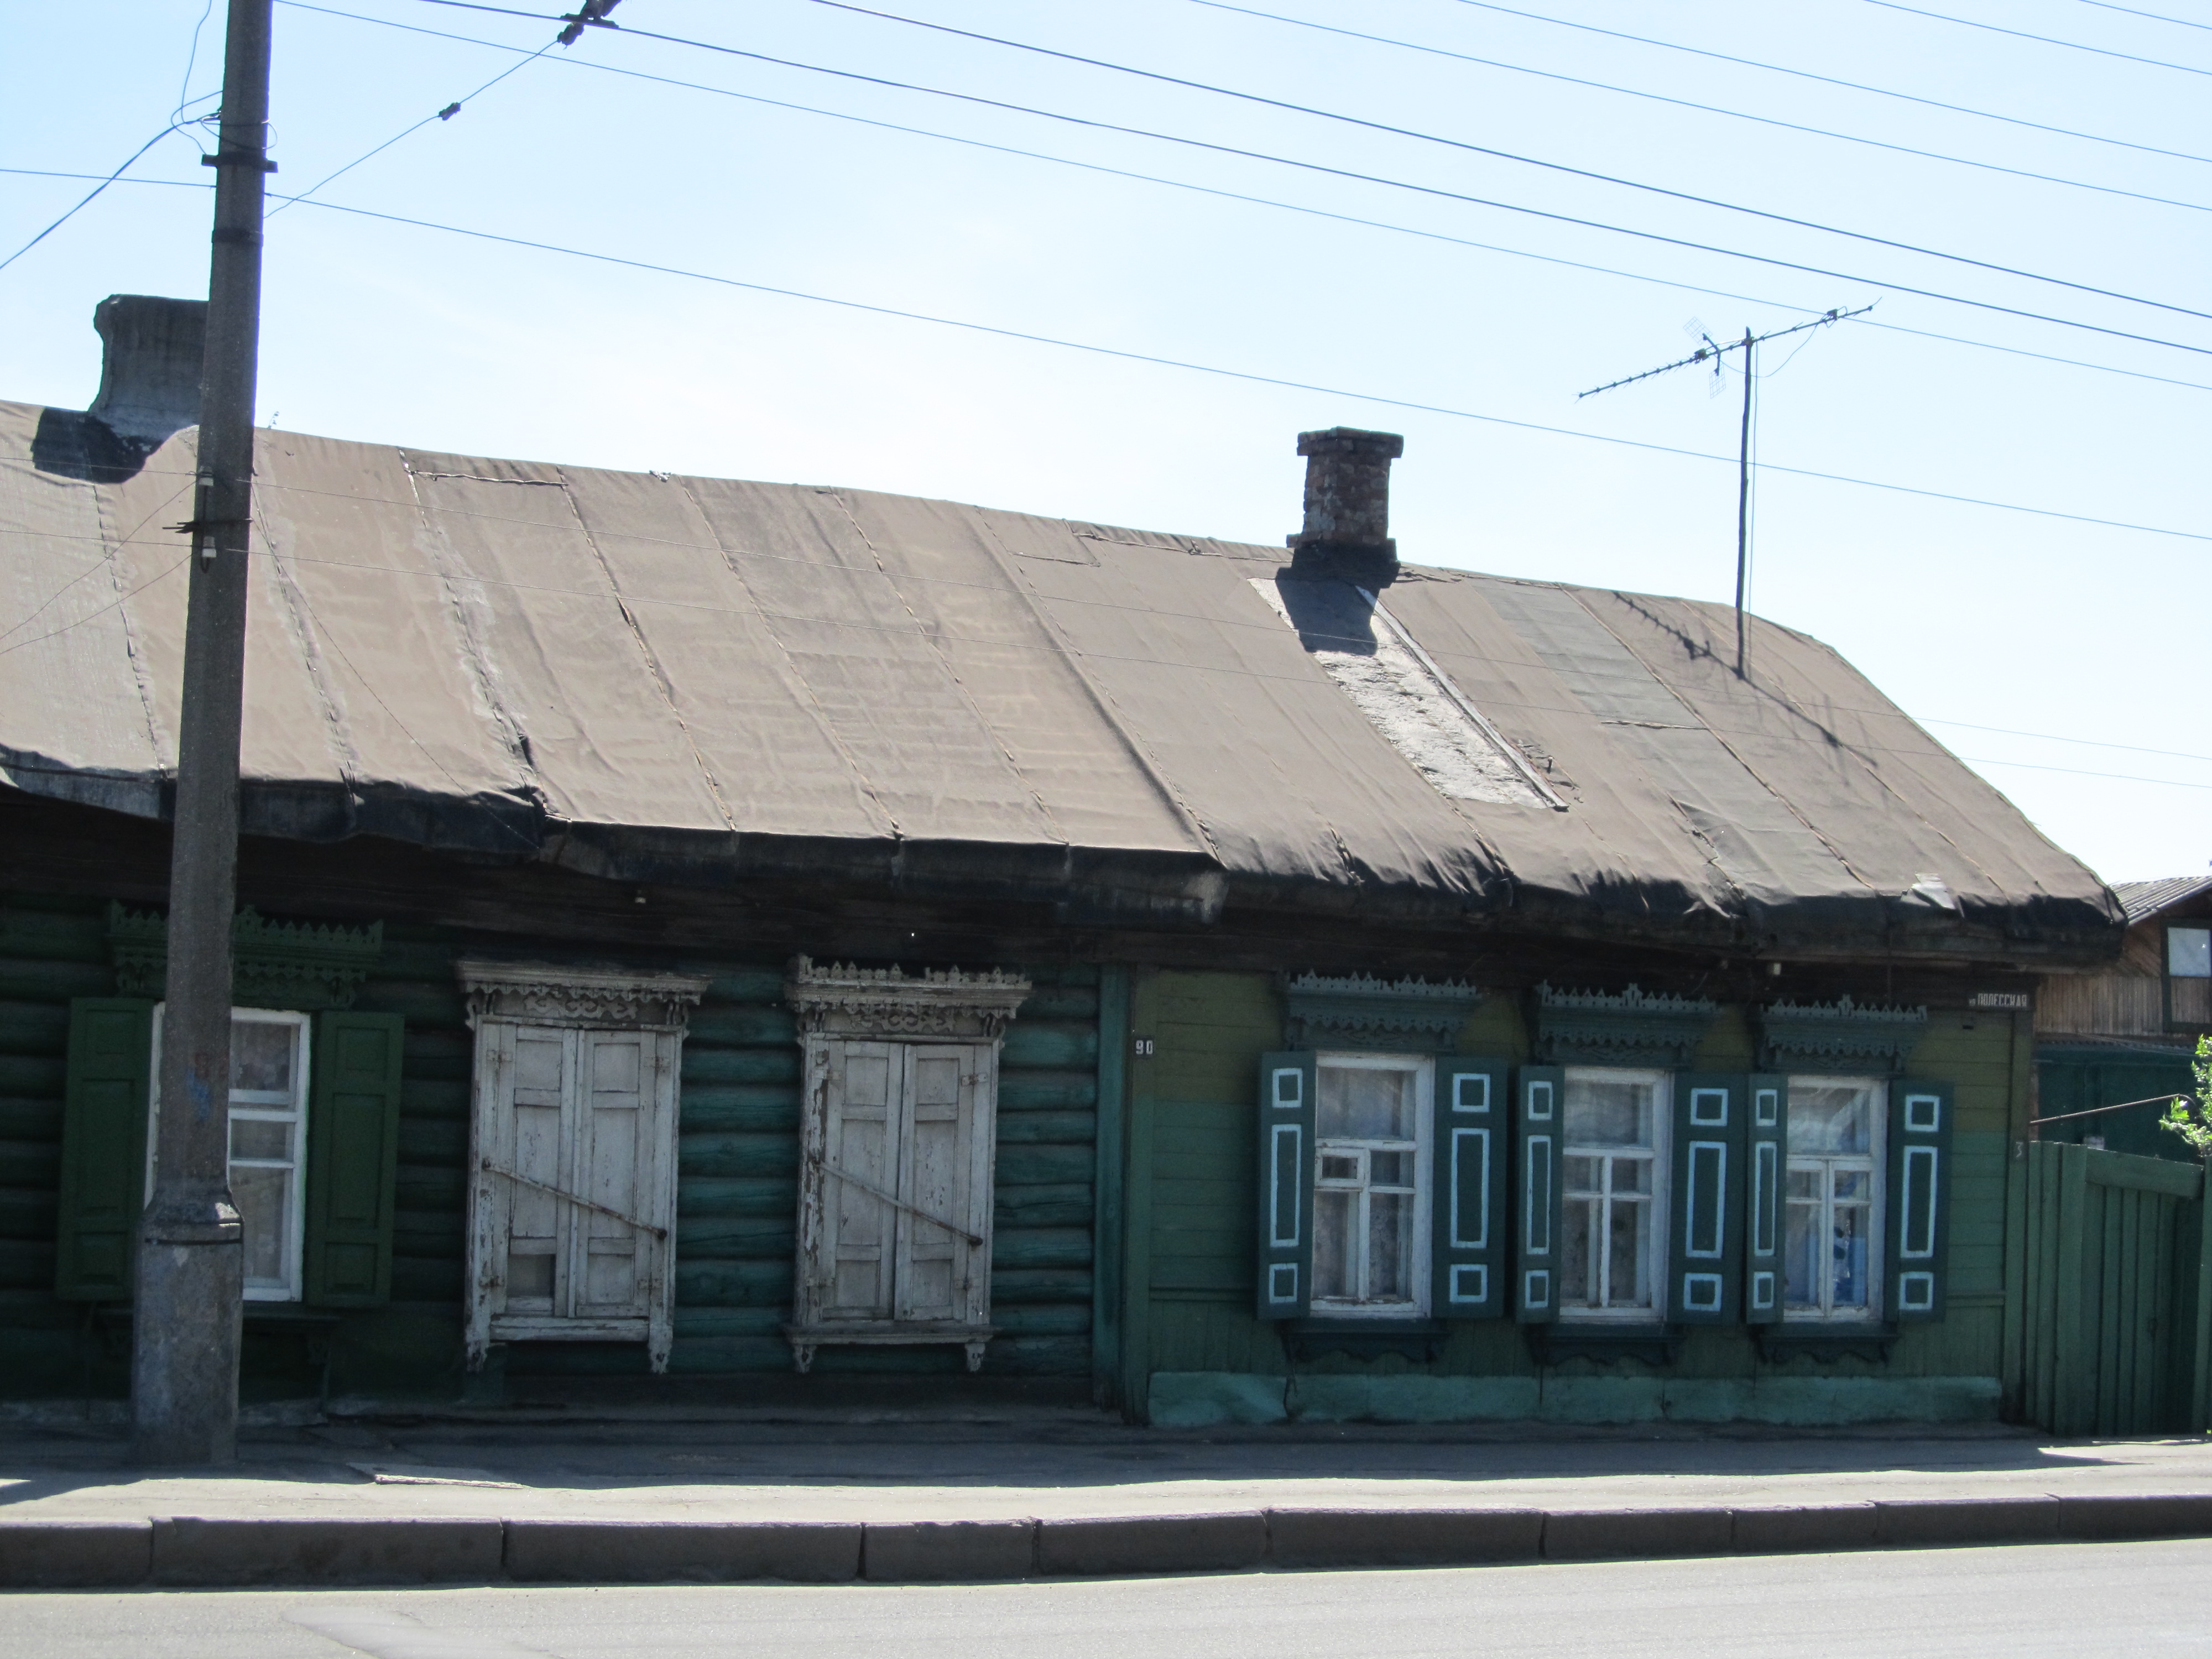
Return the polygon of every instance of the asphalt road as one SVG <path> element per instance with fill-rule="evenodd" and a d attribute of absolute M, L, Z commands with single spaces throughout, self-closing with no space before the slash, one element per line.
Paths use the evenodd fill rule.
<path fill-rule="evenodd" d="M 623 1656 L 816 1659 L 1349 1659 L 1352 1656 L 1583 1656 L 1756 1659 L 1759 1656 L 2131 1656 L 2212 1653 L 2212 1540 L 2174 1543 L 2069 1546 L 1423 1571 L 1291 1574 L 931 1588 L 860 1586 L 20 1595 L 0 1597 L 0 1654 L 13 1659 L 130 1655 L 132 1659 L 340 1659 L 349 1651 L 383 1659 L 610 1659 Z"/>

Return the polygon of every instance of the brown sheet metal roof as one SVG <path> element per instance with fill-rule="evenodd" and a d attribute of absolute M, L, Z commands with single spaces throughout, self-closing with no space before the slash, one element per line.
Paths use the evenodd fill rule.
<path fill-rule="evenodd" d="M 1453 799 L 1431 782 L 1255 586 L 1279 578 L 1284 551 L 852 490 L 597 471 L 269 433 L 262 436 L 244 748 L 248 830 L 327 840 L 356 833 L 545 858 L 625 879 L 708 879 L 781 869 L 848 872 L 921 887 L 1066 896 L 1103 913 L 1207 917 L 1229 896 L 1499 918 L 1516 927 L 1814 947 L 2104 951 L 2119 913 L 2100 882 L 1818 641 L 1757 622 L 1748 682 L 1732 672 L 1733 613 L 1699 603 L 1413 567 L 1382 596 L 1390 617 L 1562 801 Z M 175 752 L 185 542 L 165 527 L 188 515 L 194 434 L 180 432 L 131 471 L 89 464 L 82 415 L 0 404 L 0 766 L 15 788 L 157 817 Z"/>
<path fill-rule="evenodd" d="M 2112 890 L 2130 924 L 2144 920 L 2212 889 L 2212 876 L 2194 877 L 2176 877 L 2113 884 Z"/>

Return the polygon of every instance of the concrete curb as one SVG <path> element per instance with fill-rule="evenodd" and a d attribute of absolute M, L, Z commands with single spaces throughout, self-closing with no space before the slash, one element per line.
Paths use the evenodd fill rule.
<path fill-rule="evenodd" d="M 1887 1500 L 1826 1504 L 1626 1509 L 1278 1509 L 1126 1516 L 898 1522 L 722 1522 L 512 1519 L 160 1517 L 127 1522 L 0 1520 L 0 1589 L 47 1589 L 457 1583 L 983 1583 L 1060 1577 L 1125 1577 L 1249 1571 L 1456 1566 L 2212 1536 L 2212 1493 Z"/>

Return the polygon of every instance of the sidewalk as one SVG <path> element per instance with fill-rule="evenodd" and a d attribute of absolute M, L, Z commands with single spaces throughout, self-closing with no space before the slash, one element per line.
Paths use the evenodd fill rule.
<path fill-rule="evenodd" d="M 118 1431 L 88 1425 L 0 1426 L 0 1585 L 744 1578 L 913 1580 L 1699 1554 L 2087 1537 L 2212 1535 L 2212 1442 L 2057 1443 L 2013 1430 L 1860 1431 L 1815 1437 L 1776 1431 L 1340 1427 L 1179 1431 L 1133 1429 L 1088 1412 L 1027 1409 L 987 1420 L 915 1413 L 899 1420 L 759 1420 L 758 1414 L 633 1409 L 520 1422 L 496 1410 L 416 1423 L 356 1421 L 247 1431 L 236 1471 L 221 1476 L 127 1468 Z"/>

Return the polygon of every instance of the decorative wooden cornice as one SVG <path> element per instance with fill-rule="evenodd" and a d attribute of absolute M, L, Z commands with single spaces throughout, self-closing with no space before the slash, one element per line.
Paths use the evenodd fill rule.
<path fill-rule="evenodd" d="M 1926 1031 L 1927 1007 L 1855 1004 L 1847 994 L 1832 1004 L 1801 1004 L 1784 1000 L 1760 1007 L 1759 1062 L 1762 1069 L 1775 1071 L 1805 1070 L 1877 1071 L 1893 1075 L 1901 1073 L 1911 1051 Z"/>
<path fill-rule="evenodd" d="M 1534 1048 L 1538 1060 L 1549 1063 L 1684 1069 L 1691 1066 L 1696 1050 L 1718 1011 L 1712 1000 L 1644 993 L 1633 984 L 1620 994 L 1559 991 L 1543 983 L 1537 987 L 1533 999 Z"/>
<path fill-rule="evenodd" d="M 996 1042 L 1031 988 L 1030 980 L 1010 971 L 927 970 L 913 977 L 895 968 L 869 970 L 848 964 L 817 965 L 803 955 L 791 963 L 783 988 L 801 1035 L 883 1040 L 927 1038 Z"/>
<path fill-rule="evenodd" d="M 271 921 L 248 907 L 233 917 L 233 1002 L 239 1006 L 319 1012 L 350 1007 L 360 986 L 381 957 L 381 922 L 362 927 Z M 109 906 L 106 933 L 119 994 L 159 999 L 166 995 L 167 920 L 160 911 L 132 911 L 118 902 Z"/>
<path fill-rule="evenodd" d="M 1451 1050 L 1462 1026 L 1486 994 L 1479 988 L 1460 981 L 1431 981 L 1413 977 L 1389 981 L 1368 975 L 1327 976 L 1311 972 L 1285 979 L 1285 1046 L 1293 1048 L 1320 1048 Z"/>
<path fill-rule="evenodd" d="M 468 1023 L 473 1030 L 482 1018 L 596 1029 L 685 1030 L 690 1009 L 699 1002 L 709 982 L 706 977 L 676 974 L 591 969 L 559 964 L 469 958 L 456 964 L 465 997 Z"/>

